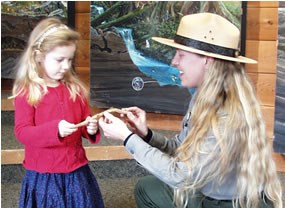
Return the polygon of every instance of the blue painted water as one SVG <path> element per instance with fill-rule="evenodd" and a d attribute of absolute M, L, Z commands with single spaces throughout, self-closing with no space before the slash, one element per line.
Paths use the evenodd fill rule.
<path fill-rule="evenodd" d="M 160 86 L 168 85 L 172 85 L 181 86 L 181 81 L 179 77 L 179 71 L 177 68 L 170 66 L 167 64 L 146 56 L 140 51 L 136 49 L 132 35 L 132 29 L 128 28 L 116 27 L 117 32 L 120 34 L 124 41 L 129 53 L 131 59 L 141 72 L 150 77 L 154 79 L 158 82 Z"/>

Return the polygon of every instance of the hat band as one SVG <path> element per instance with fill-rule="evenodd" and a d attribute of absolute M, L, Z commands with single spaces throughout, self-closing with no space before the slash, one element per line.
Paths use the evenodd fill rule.
<path fill-rule="evenodd" d="M 180 44 L 200 50 L 208 52 L 231 57 L 236 57 L 239 55 L 239 51 L 235 49 L 228 48 L 207 43 L 189 38 L 184 37 L 176 34 L 174 38 L 174 42 Z"/>

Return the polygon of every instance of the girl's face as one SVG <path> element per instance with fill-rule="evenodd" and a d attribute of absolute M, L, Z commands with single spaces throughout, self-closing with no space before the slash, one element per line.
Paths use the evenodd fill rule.
<path fill-rule="evenodd" d="M 76 49 L 76 45 L 72 43 L 72 44 L 64 46 L 60 46 L 56 47 L 47 53 L 46 53 L 42 62 L 41 61 L 41 65 L 42 67 L 44 72 L 43 77 L 46 82 L 48 86 L 52 86 L 54 87 L 58 85 L 60 80 L 63 79 L 64 75 L 67 71 L 71 69 L 72 61 L 74 57 Z"/>
<path fill-rule="evenodd" d="M 206 68 L 206 65 L 207 57 L 202 56 L 197 54 L 182 50 L 178 49 L 177 49 L 174 57 L 172 60 L 172 65 L 179 69 L 180 73 L 180 77 L 182 86 L 187 88 L 191 88 L 199 86 L 199 85 L 203 80 Z"/>

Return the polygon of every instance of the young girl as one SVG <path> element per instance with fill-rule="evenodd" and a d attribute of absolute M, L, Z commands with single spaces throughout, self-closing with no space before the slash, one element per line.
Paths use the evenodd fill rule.
<path fill-rule="evenodd" d="M 265 125 L 260 106 L 253 87 L 245 71 L 243 63 L 256 63 L 256 61 L 238 55 L 238 49 L 240 34 L 238 28 L 221 16 L 209 13 L 200 13 L 184 16 L 181 20 L 174 40 L 155 37 L 154 40 L 177 49 L 172 64 L 179 69 L 181 82 L 184 87 L 197 89 L 191 100 L 188 111 L 183 120 L 180 134 L 172 139 L 168 139 L 148 129 L 146 121 L 146 112 L 136 107 L 126 108 L 130 128 L 121 120 L 107 113 L 104 118 L 99 119 L 99 124 L 107 138 L 123 140 L 126 148 L 140 164 L 151 172 L 155 176 L 148 176 L 141 179 L 137 184 L 135 190 L 136 201 L 139 208 L 147 207 L 168 208 L 175 207 L 200 208 L 225 207 L 256 208 L 271 207 L 282 208 L 282 192 L 271 150 L 272 149 L 266 135 Z"/>
<path fill-rule="evenodd" d="M 35 27 L 30 36 L 27 47 L 20 60 L 18 66 L 17 76 L 13 88 L 13 95 L 15 107 L 15 137 L 25 146 L 25 157 L 23 162 L 26 172 L 22 185 L 19 203 L 19 207 L 47 207 L 100 208 L 104 207 L 102 197 L 95 177 L 88 166 L 88 161 L 82 143 L 82 136 L 92 143 L 99 143 L 100 137 L 96 120 L 90 118 L 91 113 L 87 100 L 87 90 L 74 73 L 72 66 L 79 38 L 79 34 L 69 28 L 56 18 L 48 18 L 43 20 Z M 87 126 L 76 128 L 76 124 L 86 119 L 90 120 Z"/>

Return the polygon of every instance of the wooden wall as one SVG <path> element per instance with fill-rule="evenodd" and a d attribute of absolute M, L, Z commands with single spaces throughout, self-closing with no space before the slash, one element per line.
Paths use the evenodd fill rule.
<path fill-rule="evenodd" d="M 257 93 L 260 99 L 267 127 L 268 136 L 272 141 L 273 133 L 275 102 L 275 89 L 276 75 L 277 53 L 278 16 L 278 1 L 263 2 L 257 1 L 249 1 L 247 4 L 246 47 L 246 56 L 258 60 L 258 64 L 254 65 L 247 65 L 246 68 L 256 87 Z M 80 77 L 85 83 L 89 83 L 90 61 L 90 45 L 90 1 L 76 1 L 75 29 L 81 33 L 81 40 L 80 40 L 78 53 L 76 57 L 76 70 Z M 88 158 L 91 160 L 126 159 L 131 158 L 122 146 L 114 146 L 104 147 L 92 147 L 87 149 Z M 179 131 L 182 116 L 148 113 L 147 117 L 150 128 Z M 278 170 L 285 172 L 285 157 L 274 153 L 274 157 L 277 162 Z M 11 110 L 11 104 L 6 100 L 2 100 L 2 110 L 9 109 Z M 3 156 L 6 158 L 11 158 L 11 151 L 6 154 L 2 155 L 2 165 L 3 163 Z M 93 113 L 97 113 L 103 110 L 92 107 Z M 8 163 L 15 163 L 15 161 L 11 161 Z M 117 154 L 112 154 L 113 150 Z M 21 158 L 23 156 L 19 155 L 17 156 Z"/>
<path fill-rule="evenodd" d="M 247 6 L 246 45 L 246 55 L 259 61 L 257 65 L 247 65 L 246 68 L 255 85 L 258 96 L 260 100 L 267 127 L 268 136 L 272 141 L 274 130 L 275 97 L 276 83 L 277 48 L 278 32 L 278 8 L 279 4 L 278 1 L 248 1 Z M 279 170 L 285 171 L 285 157 L 274 153 L 274 156 Z"/>
<path fill-rule="evenodd" d="M 256 86 L 257 93 L 261 101 L 263 110 L 266 120 L 268 131 L 269 137 L 272 138 L 273 134 L 274 115 L 275 95 L 276 74 L 277 54 L 278 23 L 278 2 L 248 2 L 247 15 L 247 29 L 246 54 L 254 59 L 258 60 L 258 65 L 247 65 L 247 70 Z"/>

